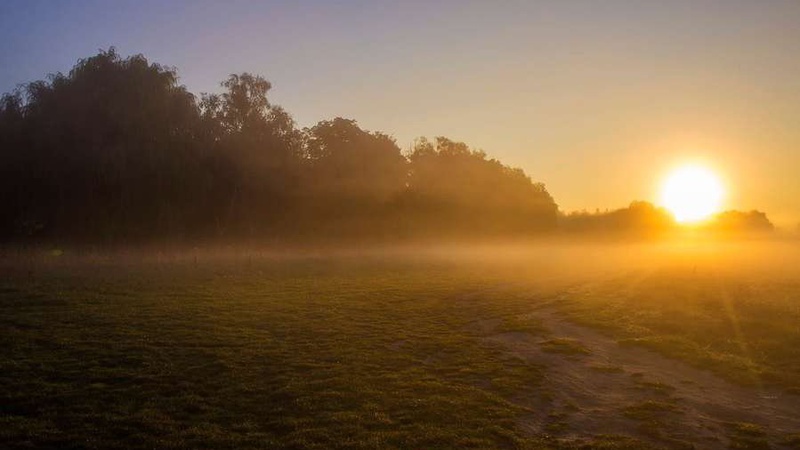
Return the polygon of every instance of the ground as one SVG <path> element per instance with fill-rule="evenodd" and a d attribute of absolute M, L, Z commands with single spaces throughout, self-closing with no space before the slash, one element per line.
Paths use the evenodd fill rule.
<path fill-rule="evenodd" d="M 778 247 L 695 246 L 689 249 L 606 246 L 570 248 L 397 250 L 280 254 L 259 251 L 89 254 L 58 253 L 10 254 L 3 259 L 0 286 L 0 443 L 9 448 L 602 448 L 800 448 L 800 306 L 800 280 L 791 269 L 797 245 L 783 243 Z"/>

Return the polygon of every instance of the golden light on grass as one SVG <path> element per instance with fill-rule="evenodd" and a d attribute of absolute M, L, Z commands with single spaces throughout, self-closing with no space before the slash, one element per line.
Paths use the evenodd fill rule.
<path fill-rule="evenodd" d="M 718 176 L 708 168 L 697 165 L 687 165 L 679 168 L 670 173 L 664 182 L 661 189 L 661 205 L 670 211 L 678 222 L 688 224 L 697 222 L 707 219 L 712 215 L 720 210 L 724 194 L 724 188 Z"/>

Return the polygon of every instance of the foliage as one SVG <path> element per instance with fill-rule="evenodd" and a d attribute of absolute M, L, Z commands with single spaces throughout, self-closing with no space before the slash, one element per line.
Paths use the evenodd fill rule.
<path fill-rule="evenodd" d="M 726 211 L 716 215 L 714 219 L 708 226 L 718 232 L 739 232 L 744 231 L 757 232 L 772 231 L 774 227 L 767 217 L 765 213 L 754 210 L 749 212 L 735 211 Z"/>
<path fill-rule="evenodd" d="M 628 207 L 606 212 L 591 214 L 584 211 L 561 216 L 562 227 L 567 231 L 574 231 L 586 233 L 630 233 L 649 234 L 663 232 L 674 228 L 675 222 L 669 212 L 650 203 L 641 201 L 631 202 Z"/>
<path fill-rule="evenodd" d="M 634 201 L 626 208 L 622 208 L 610 211 L 590 213 L 583 211 L 560 215 L 560 228 L 567 232 L 595 235 L 628 235 L 651 236 L 674 234 L 682 230 L 669 212 L 665 209 L 643 201 Z M 691 231 L 701 231 L 716 235 L 771 232 L 774 228 L 764 212 L 756 211 L 744 212 L 733 210 L 716 213 L 708 219 L 690 227 Z"/>
<path fill-rule="evenodd" d="M 433 143 L 424 138 L 417 141 L 409 156 L 410 165 L 409 188 L 406 197 L 413 206 L 411 216 L 422 216 L 419 220 L 424 221 L 427 211 L 442 211 L 441 215 L 433 216 L 434 221 L 425 224 L 432 229 L 461 227 L 459 231 L 468 233 L 471 227 L 476 226 L 499 233 L 518 232 L 522 230 L 537 231 L 554 228 L 558 207 L 542 183 L 535 183 L 521 170 L 505 166 L 495 159 L 488 159 L 484 152 L 470 149 L 465 143 L 457 142 L 438 136 Z"/>
<path fill-rule="evenodd" d="M 201 95 L 199 100 L 182 86 L 174 69 L 149 62 L 142 54 L 123 58 L 112 48 L 78 62 L 68 74 L 54 74 L 46 81 L 34 81 L 0 99 L 0 192 L 7 203 L 0 214 L 0 238 L 7 240 L 49 239 L 107 243 L 131 242 L 161 238 L 334 236 L 348 234 L 361 236 L 412 235 L 427 222 L 467 223 L 470 234 L 484 234 L 493 228 L 493 220 L 477 213 L 491 211 L 501 223 L 514 216 L 518 233 L 543 229 L 554 223 L 556 207 L 543 185 L 532 182 L 520 169 L 512 169 L 441 137 L 431 158 L 416 150 L 407 161 L 390 135 L 362 130 L 354 120 L 336 118 L 300 131 L 289 113 L 268 99 L 272 84 L 259 75 L 233 74 L 221 84 L 223 93 Z M 445 211 L 425 207 L 431 199 L 448 205 Z M 443 226 L 439 234 L 453 231 Z"/>

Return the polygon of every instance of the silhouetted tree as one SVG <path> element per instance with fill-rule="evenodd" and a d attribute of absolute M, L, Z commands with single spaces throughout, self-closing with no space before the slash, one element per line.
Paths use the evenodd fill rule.
<path fill-rule="evenodd" d="M 749 233 L 774 231 L 774 226 L 763 212 L 754 210 L 747 212 L 731 210 L 722 212 L 714 216 L 706 227 L 718 232 Z"/>
<path fill-rule="evenodd" d="M 266 96 L 272 85 L 262 77 L 244 73 L 240 75 L 233 74 L 220 85 L 227 90 L 221 94 L 204 94 L 200 103 L 202 119 L 216 156 L 214 160 L 218 174 L 227 174 L 219 187 L 226 195 L 227 201 L 225 217 L 216 217 L 215 221 L 252 234 L 258 233 L 260 228 L 268 228 L 276 218 L 284 213 L 297 186 L 300 166 L 300 149 L 302 137 L 290 115 L 278 106 L 270 104 Z"/>
<path fill-rule="evenodd" d="M 561 228 L 566 231 L 592 235 L 655 235 L 664 233 L 675 229 L 676 225 L 675 220 L 669 212 L 648 202 L 640 201 L 634 201 L 628 207 L 604 212 L 597 212 L 593 214 L 584 211 L 568 214 L 561 217 Z"/>
<path fill-rule="evenodd" d="M 507 167 L 494 159 L 488 159 L 484 152 L 471 150 L 466 144 L 450 140 L 444 137 L 436 137 L 434 144 L 426 139 L 419 139 L 410 154 L 409 202 L 412 206 L 418 219 L 434 229 L 445 228 L 461 233 L 510 232 L 528 232 L 553 228 L 556 222 L 557 206 L 542 183 L 533 183 L 521 169 Z"/>
<path fill-rule="evenodd" d="M 309 189 L 316 195 L 326 196 L 335 195 L 354 200 L 385 201 L 400 193 L 405 187 L 407 172 L 407 163 L 394 139 L 382 133 L 362 130 L 354 120 L 336 118 L 332 120 L 320 122 L 312 128 L 305 130 L 306 138 L 304 153 L 309 169 L 307 181 Z"/>
<path fill-rule="evenodd" d="M 304 169 L 301 195 L 299 199 L 303 207 L 305 220 L 325 229 L 336 229 L 339 233 L 352 234 L 379 234 L 385 231 L 386 222 L 390 220 L 392 203 L 405 189 L 407 174 L 407 162 L 393 138 L 383 133 L 366 131 L 360 128 L 356 121 L 337 117 L 332 120 L 324 121 L 304 130 L 304 143 L 303 147 Z"/>
<path fill-rule="evenodd" d="M 28 235 L 36 232 L 41 222 L 25 222 L 34 218 L 26 211 L 28 205 L 28 195 L 25 191 L 27 186 L 25 180 L 30 178 L 23 172 L 26 168 L 24 162 L 27 157 L 28 146 L 26 142 L 24 110 L 24 104 L 21 92 L 17 92 L 5 94 L 0 99 L 0 191 L 3 195 L 3 206 L 0 210 L 0 233 L 4 236 L 11 236 L 15 234 Z"/>
<path fill-rule="evenodd" d="M 31 82 L 0 98 L 0 194 L 5 201 L 0 216 L 0 236 L 4 239 L 64 239 L 114 243 L 156 238 L 327 235 L 384 236 L 415 235 L 420 228 L 435 235 L 505 233 L 525 233 L 553 227 L 558 207 L 542 184 L 532 182 L 528 176 L 460 143 L 439 136 L 434 143 L 421 139 L 406 158 L 389 135 L 361 129 L 354 120 L 335 118 L 300 131 L 284 108 L 269 102 L 270 83 L 258 75 L 236 73 L 221 83 L 222 93 L 201 95 L 200 102 L 179 83 L 175 70 L 151 63 L 142 54 L 121 58 L 113 48 L 79 61 L 68 74 L 57 73 L 44 80 Z"/>
<path fill-rule="evenodd" d="M 182 178 L 191 175 L 193 139 L 198 118 L 193 96 L 177 83 L 176 72 L 148 62 L 141 54 L 123 59 L 112 49 L 81 61 L 67 75 L 59 74 L 51 75 L 49 81 L 36 81 L 26 85 L 23 112 L 23 137 L 16 145 L 15 151 L 25 154 L 13 162 L 14 182 L 23 203 L 18 220 L 24 223 L 37 223 L 42 232 L 50 235 L 65 234 L 93 239 L 118 235 L 141 236 L 178 229 L 186 202 L 195 193 L 195 186 Z"/>

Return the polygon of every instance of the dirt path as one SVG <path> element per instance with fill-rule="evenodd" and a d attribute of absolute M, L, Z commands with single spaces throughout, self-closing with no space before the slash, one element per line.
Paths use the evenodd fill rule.
<path fill-rule="evenodd" d="M 616 341 L 590 329 L 568 322 L 553 307 L 545 306 L 531 313 L 549 329 L 550 335 L 545 337 L 518 332 L 497 333 L 486 337 L 489 341 L 501 345 L 519 357 L 544 367 L 546 375 L 545 383 L 520 402 L 528 402 L 536 413 L 522 419 L 520 426 L 534 434 L 547 434 L 579 442 L 593 435 L 610 434 L 631 436 L 659 446 L 675 448 L 793 448 L 788 436 L 800 432 L 800 397 L 777 391 L 758 390 L 734 385 L 713 374 L 642 348 L 618 345 Z"/>

